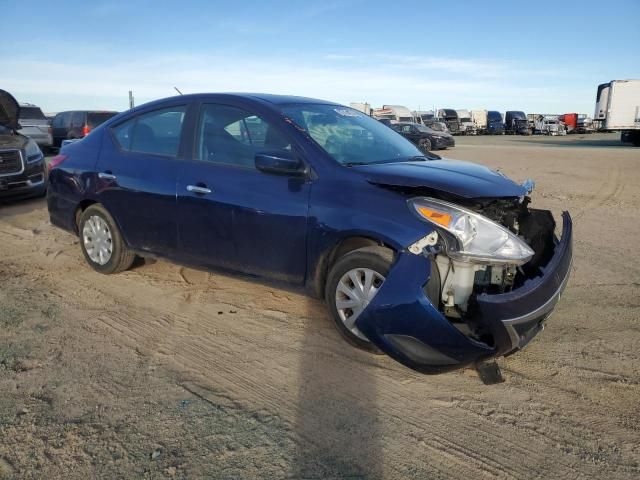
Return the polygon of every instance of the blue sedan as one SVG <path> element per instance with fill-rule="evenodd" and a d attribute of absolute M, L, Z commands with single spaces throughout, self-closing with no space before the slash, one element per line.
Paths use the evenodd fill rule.
<path fill-rule="evenodd" d="M 499 173 L 475 164 L 444 159 L 422 151 L 393 130 L 354 109 L 326 101 L 298 97 L 249 94 L 198 94 L 168 98 L 143 105 L 111 118 L 80 141 L 65 146 L 50 164 L 48 206 L 52 224 L 79 235 L 82 252 L 88 264 L 99 273 L 113 274 L 130 268 L 136 256 L 163 256 L 185 264 L 236 271 L 306 287 L 310 294 L 324 299 L 339 332 L 352 345 L 376 353 L 383 352 L 407 366 L 423 373 L 444 372 L 514 352 L 524 347 L 543 327 L 567 283 L 572 259 L 572 226 L 569 213 L 562 213 L 562 237 L 555 236 L 556 222 L 549 211 L 529 208 L 532 183 L 518 184 Z"/>

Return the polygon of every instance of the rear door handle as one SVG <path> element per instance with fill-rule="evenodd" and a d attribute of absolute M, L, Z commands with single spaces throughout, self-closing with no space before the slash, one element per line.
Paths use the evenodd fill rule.
<path fill-rule="evenodd" d="M 200 194 L 209 194 L 213 191 L 212 190 L 206 187 L 194 185 L 189 185 L 185 188 L 190 192 Z"/>
<path fill-rule="evenodd" d="M 97 174 L 100 179 L 111 180 L 116 180 L 117 177 L 114 175 L 108 172 L 101 172 Z"/>

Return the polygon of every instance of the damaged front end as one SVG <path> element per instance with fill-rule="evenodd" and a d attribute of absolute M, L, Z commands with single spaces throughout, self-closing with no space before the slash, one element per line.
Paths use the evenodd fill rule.
<path fill-rule="evenodd" d="M 460 200 L 455 204 L 428 197 L 415 197 L 409 200 L 410 208 L 435 228 L 429 234 L 397 254 L 395 263 L 381 288 L 357 320 L 357 327 L 371 341 L 393 358 L 409 367 L 424 373 L 437 373 L 455 369 L 492 357 L 510 354 L 524 347 L 543 327 L 567 283 L 572 262 L 572 222 L 568 213 L 564 211 L 561 239 L 555 235 L 556 224 L 550 211 L 529 209 L 529 197 L 470 200 Z"/>

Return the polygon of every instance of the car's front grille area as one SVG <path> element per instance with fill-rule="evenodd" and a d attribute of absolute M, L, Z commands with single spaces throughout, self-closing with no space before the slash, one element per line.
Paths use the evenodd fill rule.
<path fill-rule="evenodd" d="M 0 150 L 0 176 L 4 176 L 8 175 L 21 173 L 23 171 L 23 167 L 22 158 L 19 150 Z"/>

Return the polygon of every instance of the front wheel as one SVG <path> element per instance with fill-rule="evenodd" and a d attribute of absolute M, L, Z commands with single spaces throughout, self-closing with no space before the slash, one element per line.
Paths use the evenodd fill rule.
<path fill-rule="evenodd" d="M 104 274 L 118 273 L 131 267 L 136 255 L 126 247 L 115 221 L 106 209 L 100 205 L 95 204 L 90 206 L 82 213 L 79 223 L 80 244 L 86 261 L 95 270 Z"/>
<path fill-rule="evenodd" d="M 384 282 L 392 266 L 394 257 L 392 251 L 386 248 L 378 246 L 372 246 L 358 249 L 348 253 L 336 261 L 328 275 L 325 292 L 325 299 L 336 326 L 338 330 L 349 343 L 364 350 L 374 353 L 382 353 L 356 326 L 357 319 L 375 296 Z"/>
<path fill-rule="evenodd" d="M 432 145 L 430 139 L 426 138 L 420 140 L 418 146 L 419 150 L 423 152 L 424 153 L 428 153 L 432 150 Z"/>

